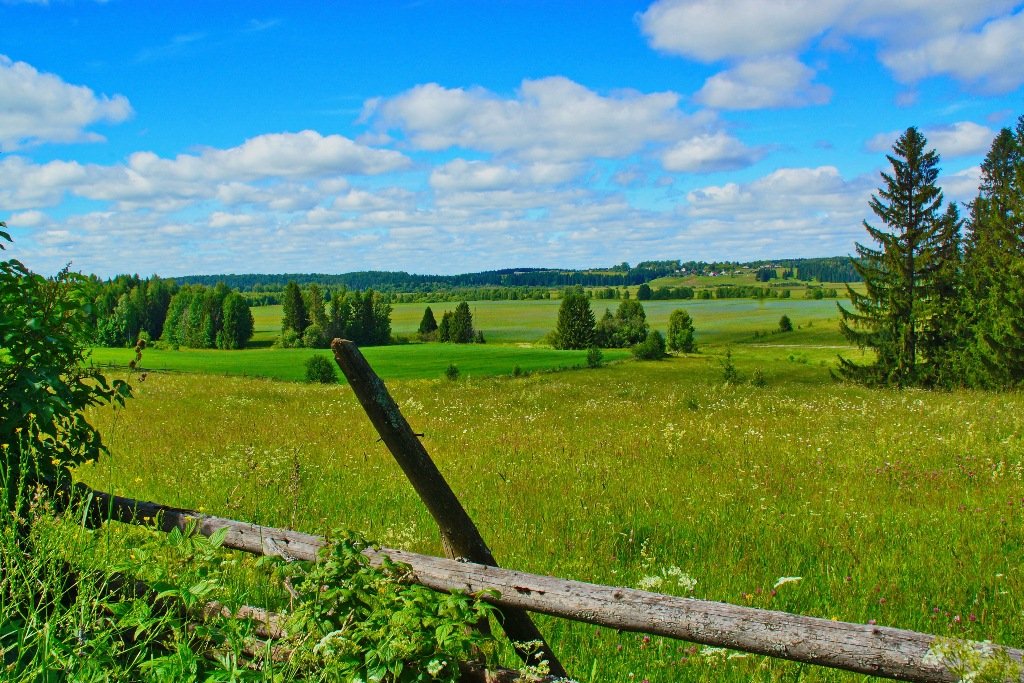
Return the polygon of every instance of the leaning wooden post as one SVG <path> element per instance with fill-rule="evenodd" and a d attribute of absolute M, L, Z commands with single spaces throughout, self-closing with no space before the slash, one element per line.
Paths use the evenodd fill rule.
<path fill-rule="evenodd" d="M 419 440 L 384 385 L 354 343 L 347 340 L 333 339 L 332 348 L 336 361 L 380 436 L 399 464 L 439 527 L 446 554 L 452 559 L 462 558 L 480 564 L 497 567 L 497 563 L 482 536 Z M 566 672 L 527 613 L 520 608 L 502 608 L 503 628 L 524 661 L 534 664 L 547 659 L 551 674 L 567 678 Z M 531 642 L 541 642 L 540 650 L 533 653 L 515 644 Z"/>

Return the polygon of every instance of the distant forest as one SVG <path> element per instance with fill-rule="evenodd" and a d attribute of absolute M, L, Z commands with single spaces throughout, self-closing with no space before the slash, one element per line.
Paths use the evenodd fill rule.
<path fill-rule="evenodd" d="M 171 278 L 179 284 L 195 284 L 211 286 L 221 282 L 241 292 L 281 292 L 291 280 L 302 286 L 316 284 L 322 287 L 356 290 L 374 289 L 379 292 L 396 293 L 433 293 L 454 289 L 477 288 L 514 288 L 518 290 L 516 298 L 540 298 L 528 288 L 560 289 L 571 286 L 596 287 L 621 287 L 642 284 L 664 276 L 706 275 L 745 268 L 777 267 L 791 272 L 794 278 L 807 281 L 834 282 L 857 282 L 861 279 L 848 257 L 766 260 L 743 263 L 668 260 L 642 262 L 634 266 L 624 263 L 612 267 L 580 270 L 531 268 L 514 268 L 453 275 L 421 275 L 398 271 L 364 271 L 340 274 L 306 273 L 191 275 Z"/>

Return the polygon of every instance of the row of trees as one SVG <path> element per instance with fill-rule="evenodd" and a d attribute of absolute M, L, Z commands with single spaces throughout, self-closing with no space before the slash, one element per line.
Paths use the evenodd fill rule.
<path fill-rule="evenodd" d="M 473 318 L 468 302 L 464 301 L 459 303 L 453 311 L 446 311 L 442 316 L 441 323 L 437 322 L 432 310 L 428 305 L 425 310 L 418 328 L 418 337 L 424 341 L 435 341 L 451 343 L 484 343 L 484 338 L 482 332 L 474 329 Z"/>
<path fill-rule="evenodd" d="M 199 285 L 187 285 L 179 289 L 170 300 L 160 340 L 169 344 L 194 348 L 243 349 L 253 335 L 254 322 L 250 307 L 243 297 L 222 282 L 213 287 L 206 287 Z"/>
<path fill-rule="evenodd" d="M 839 305 L 842 331 L 848 339 L 875 352 L 875 361 L 863 365 L 841 357 L 839 375 L 860 382 L 906 386 L 941 386 L 1014 387 L 1024 383 L 1024 120 L 1021 116 L 1015 131 L 1007 128 L 998 133 L 985 160 L 978 195 L 970 204 L 966 222 L 954 203 L 945 204 L 937 183 L 939 157 L 916 128 L 908 128 L 898 139 L 888 157 L 892 172 L 882 174 L 883 183 L 869 205 L 882 225 L 863 224 L 875 245 L 857 244 L 854 266 L 867 284 L 864 294 L 849 288 L 850 308 Z"/>
<path fill-rule="evenodd" d="M 144 280 L 135 275 L 120 275 L 106 283 L 94 278 L 89 279 L 87 288 L 92 290 L 92 313 L 95 335 L 92 341 L 99 346 L 120 347 L 133 346 L 142 335 L 155 340 L 161 336 L 170 302 L 178 288 L 174 281 L 162 279 L 155 275 Z"/>
<path fill-rule="evenodd" d="M 90 301 L 85 311 L 92 319 L 92 343 L 100 346 L 125 347 L 133 346 L 139 339 L 160 340 L 172 345 L 200 348 L 236 349 L 245 347 L 253 333 L 253 321 L 249 304 L 246 299 L 223 283 L 210 287 L 195 285 L 180 287 L 173 281 L 155 275 L 142 280 L 138 275 L 120 275 L 104 282 L 95 277 L 83 278 L 82 289 Z"/>
<path fill-rule="evenodd" d="M 286 285 L 283 296 L 283 313 L 280 345 L 286 347 L 326 348 L 334 338 L 344 338 L 365 346 L 389 344 L 391 340 L 391 306 L 387 299 L 370 289 L 363 291 L 338 291 L 330 298 L 329 307 L 319 285 L 311 284 L 304 291 L 292 280 Z"/>
<path fill-rule="evenodd" d="M 581 288 L 571 288 L 564 291 L 556 322 L 556 327 L 549 336 L 553 347 L 561 349 L 618 348 L 632 347 L 647 343 L 657 346 L 657 341 L 648 339 L 653 334 L 661 334 L 650 330 L 643 305 L 637 300 L 622 300 L 614 313 L 608 308 L 598 321 L 590 305 L 590 299 Z M 670 315 L 668 345 L 672 351 L 692 352 L 696 350 L 692 318 L 682 309 L 678 309 Z M 663 338 L 660 344 L 663 351 L 665 343 Z"/>

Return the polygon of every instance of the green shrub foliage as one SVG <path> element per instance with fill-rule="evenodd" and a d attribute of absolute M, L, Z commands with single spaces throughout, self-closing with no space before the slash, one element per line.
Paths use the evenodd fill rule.
<path fill-rule="evenodd" d="M 614 315 L 607 308 L 604 315 L 597 323 L 595 331 L 595 342 L 597 346 L 604 348 L 621 348 L 633 346 L 644 341 L 648 337 L 649 326 L 646 320 L 646 314 L 642 304 L 638 300 L 624 299 L 618 306 Z"/>
<path fill-rule="evenodd" d="M 315 355 L 306 360 L 305 366 L 306 375 L 306 381 L 313 383 L 330 384 L 337 383 L 338 379 L 336 365 L 334 361 L 327 357 L 322 355 Z"/>
<path fill-rule="evenodd" d="M 634 346 L 631 350 L 633 356 L 639 360 L 657 360 L 665 357 L 666 353 L 666 343 L 662 334 L 656 330 L 652 330 L 648 334 L 644 341 Z"/>
<path fill-rule="evenodd" d="M 64 270 L 51 280 L 33 273 L 16 259 L 0 260 L 0 490 L 5 508 L 14 509 L 25 498 L 19 494 L 35 482 L 50 486 L 70 481 L 70 469 L 87 461 L 98 459 L 105 450 L 100 435 L 86 419 L 86 408 L 113 403 L 122 405 L 131 392 L 128 383 L 118 380 L 111 382 L 87 363 L 87 347 L 93 330 L 87 284 L 83 277 Z M 0 222 L 0 251 L 10 237 Z"/>

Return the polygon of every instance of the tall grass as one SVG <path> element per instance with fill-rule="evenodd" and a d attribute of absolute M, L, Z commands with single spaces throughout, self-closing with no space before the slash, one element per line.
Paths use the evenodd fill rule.
<path fill-rule="evenodd" d="M 1024 644 L 1024 402 L 1019 394 L 872 390 L 833 383 L 823 365 L 835 350 L 741 345 L 732 348 L 740 381 L 724 384 L 719 359 L 712 354 L 529 377 L 411 380 L 388 383 L 396 399 L 504 566 L 601 583 L 637 586 L 663 580 L 660 589 L 689 594 L 689 583 L 668 579 L 685 574 L 697 597 L 858 622 L 869 622 L 1013 645 Z M 359 530 L 384 544 L 432 553 L 442 552 L 435 527 L 346 387 L 321 387 L 246 378 L 151 374 L 126 410 L 95 412 L 113 455 L 79 473 L 90 483 L 128 495 L 321 534 L 342 526 Z M 581 678 L 593 669 L 597 680 L 863 680 L 845 674 L 756 657 L 730 658 L 726 653 L 544 618 L 542 626 L 566 665 Z M 759 369 L 761 387 L 748 382 Z"/>

